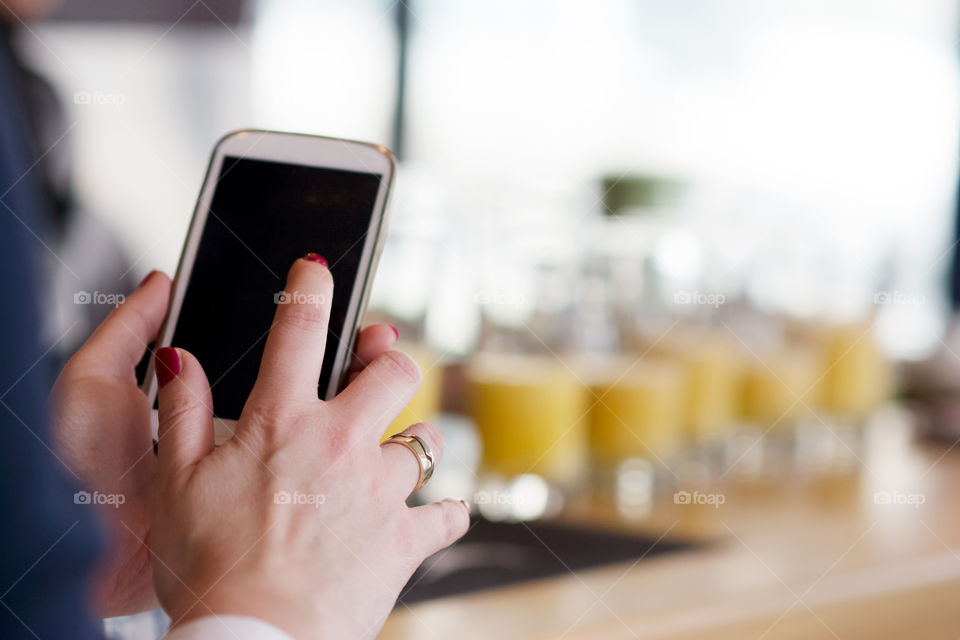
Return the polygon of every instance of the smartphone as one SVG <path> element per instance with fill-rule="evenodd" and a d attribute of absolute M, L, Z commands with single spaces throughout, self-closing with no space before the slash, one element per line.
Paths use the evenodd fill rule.
<path fill-rule="evenodd" d="M 278 304 L 286 303 L 284 285 L 287 271 L 295 260 L 313 251 L 326 257 L 335 283 L 324 359 L 318 384 L 318 398 L 331 399 L 342 387 L 385 237 L 388 205 L 395 174 L 395 158 L 386 148 L 366 143 L 300 134 L 247 130 L 228 134 L 215 146 L 176 273 L 167 317 L 156 347 L 175 346 L 188 350 L 201 362 L 210 383 L 218 444 L 231 435 L 256 378 L 264 346 Z M 157 386 L 151 359 L 143 387 L 154 408 L 154 438 L 157 430 L 156 398 Z"/>

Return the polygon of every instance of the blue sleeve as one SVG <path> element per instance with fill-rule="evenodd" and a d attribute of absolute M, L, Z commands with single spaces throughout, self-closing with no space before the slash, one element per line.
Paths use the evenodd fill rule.
<path fill-rule="evenodd" d="M 100 538 L 94 510 L 73 500 L 76 478 L 54 453 L 44 408 L 53 377 L 53 364 L 45 359 L 46 346 L 42 344 L 41 282 L 37 272 L 43 251 L 45 204 L 41 189 L 31 174 L 31 154 L 26 143 L 22 107 L 18 102 L 7 48 L 0 40 L 0 519 L 0 638 L 54 640 L 103 638 L 102 624 L 91 614 L 89 580 L 99 550 Z"/>

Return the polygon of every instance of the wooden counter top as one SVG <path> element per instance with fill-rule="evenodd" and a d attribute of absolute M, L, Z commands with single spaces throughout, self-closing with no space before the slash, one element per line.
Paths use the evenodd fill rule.
<path fill-rule="evenodd" d="M 632 523 L 617 515 L 614 509 L 591 504 L 572 509 L 569 518 L 631 529 L 656 538 L 660 536 L 710 541 L 699 550 L 669 554 L 470 595 L 447 598 L 395 609 L 379 637 L 383 639 L 436 638 L 463 640 L 498 638 L 540 639 L 665 638 L 683 639 L 916 638 L 960 638 L 960 447 L 912 443 L 902 435 L 888 434 L 864 456 L 859 473 L 825 479 L 775 483 L 733 482 L 706 490 L 722 492 L 726 500 L 720 507 L 675 505 L 669 495 L 655 506 L 654 515 Z M 877 503 L 877 491 L 894 504 Z"/>

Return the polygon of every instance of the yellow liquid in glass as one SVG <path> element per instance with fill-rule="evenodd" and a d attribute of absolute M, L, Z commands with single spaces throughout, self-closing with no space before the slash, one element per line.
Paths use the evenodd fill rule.
<path fill-rule="evenodd" d="M 482 440 L 482 465 L 485 470 L 510 476 L 533 472 L 551 480 L 562 481 L 574 478 L 585 467 L 587 390 L 560 361 L 547 358 L 490 354 L 477 357 L 467 368 L 466 373 L 471 395 L 471 411 Z"/>
<path fill-rule="evenodd" d="M 675 362 L 650 358 L 630 363 L 609 364 L 607 371 L 591 376 L 595 380 L 590 388 L 598 398 L 590 398 L 595 403 L 590 412 L 590 445 L 593 458 L 600 465 L 609 466 L 627 458 L 637 457 L 655 461 L 662 460 L 679 448 L 684 438 L 683 428 L 687 393 L 687 377 L 683 367 Z"/>
<path fill-rule="evenodd" d="M 709 440 L 715 438 L 734 423 L 740 402 L 742 374 L 742 357 L 735 347 L 722 341 L 711 341 L 691 345 L 678 356 L 688 369 L 688 391 L 685 421 L 687 434 L 692 440 Z"/>
<path fill-rule="evenodd" d="M 789 426 L 794 419 L 819 406 L 818 379 L 822 373 L 822 359 L 817 352 L 789 349 L 760 360 L 750 355 L 744 374 L 741 415 L 744 419 L 765 426 Z"/>
<path fill-rule="evenodd" d="M 865 324 L 834 327 L 825 333 L 825 346 L 828 370 L 823 380 L 822 389 L 823 402 L 826 409 L 835 414 L 853 418 L 863 418 L 893 393 L 893 376 L 892 365 L 879 349 L 871 326 Z"/>

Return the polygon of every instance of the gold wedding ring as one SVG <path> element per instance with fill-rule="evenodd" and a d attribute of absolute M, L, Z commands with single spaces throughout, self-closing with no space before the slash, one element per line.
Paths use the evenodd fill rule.
<path fill-rule="evenodd" d="M 421 438 L 413 434 L 399 433 L 386 439 L 381 446 L 392 443 L 402 445 L 409 449 L 417 458 L 419 465 L 419 475 L 417 483 L 411 492 L 415 492 L 424 486 L 430 479 L 433 473 L 434 467 L 433 455 L 428 446 Z"/>

